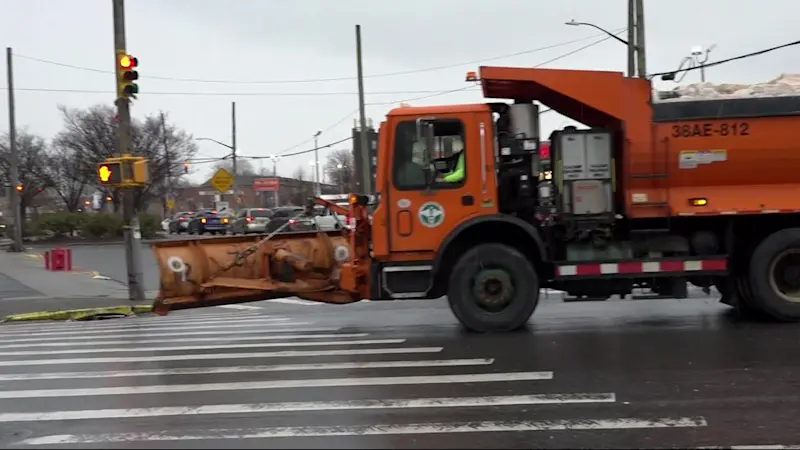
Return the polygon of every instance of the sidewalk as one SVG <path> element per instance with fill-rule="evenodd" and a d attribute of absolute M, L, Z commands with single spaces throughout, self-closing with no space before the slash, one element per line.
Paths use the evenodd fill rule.
<path fill-rule="evenodd" d="M 16 253 L 0 251 L 0 316 L 43 310 L 55 310 L 103 307 L 129 304 L 127 287 L 115 281 L 97 278 L 97 272 L 82 270 L 78 268 L 70 272 L 52 272 L 44 269 L 44 262 L 41 255 L 29 253 Z M 157 292 L 149 291 L 145 293 L 148 303 L 156 296 Z"/>

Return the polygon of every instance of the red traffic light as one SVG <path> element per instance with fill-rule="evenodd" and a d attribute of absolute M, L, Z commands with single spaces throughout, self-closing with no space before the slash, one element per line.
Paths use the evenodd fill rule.
<path fill-rule="evenodd" d="M 124 55 L 120 58 L 119 63 L 121 68 L 126 69 L 130 69 L 135 67 L 138 65 L 138 61 L 135 57 L 128 55 Z"/>

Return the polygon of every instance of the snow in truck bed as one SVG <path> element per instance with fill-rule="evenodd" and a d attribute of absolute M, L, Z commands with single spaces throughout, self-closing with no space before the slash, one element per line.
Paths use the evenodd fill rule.
<path fill-rule="evenodd" d="M 716 84 L 708 82 L 694 83 L 677 87 L 671 90 L 654 92 L 653 98 L 655 102 L 674 102 L 678 101 L 715 100 L 744 98 L 763 97 L 800 96 L 800 74 L 783 74 L 778 77 L 766 82 L 754 84 L 738 84 L 728 83 Z"/>

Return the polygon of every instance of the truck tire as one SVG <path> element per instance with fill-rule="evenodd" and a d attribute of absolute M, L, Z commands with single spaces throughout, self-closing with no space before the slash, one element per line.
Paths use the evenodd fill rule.
<path fill-rule="evenodd" d="M 455 265 L 450 276 L 447 295 L 451 309 L 458 320 L 469 330 L 478 332 L 511 331 L 523 327 L 527 322 L 537 306 L 539 297 L 539 282 L 537 273 L 533 265 L 522 253 L 508 246 L 494 243 L 477 245 L 462 255 Z"/>
<path fill-rule="evenodd" d="M 755 308 L 762 311 L 773 319 L 790 322 L 800 320 L 800 228 L 788 228 L 777 231 L 769 236 L 760 243 L 752 254 L 749 265 L 748 283 L 752 296 L 749 303 Z"/>

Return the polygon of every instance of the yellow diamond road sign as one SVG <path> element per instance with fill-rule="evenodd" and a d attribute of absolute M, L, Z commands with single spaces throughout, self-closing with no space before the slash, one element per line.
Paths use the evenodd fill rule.
<path fill-rule="evenodd" d="M 167 209 L 171 209 L 170 210 L 175 208 L 175 201 L 172 199 L 168 199 L 166 203 L 167 207 Z"/>
<path fill-rule="evenodd" d="M 230 189 L 233 185 L 234 181 L 233 176 L 227 170 L 223 168 L 219 168 L 211 179 L 211 183 L 219 192 L 224 193 Z"/>

